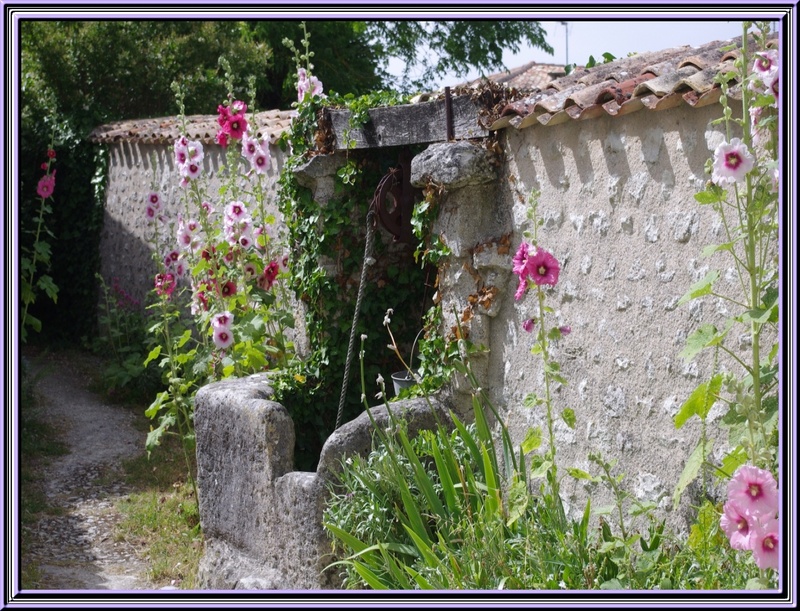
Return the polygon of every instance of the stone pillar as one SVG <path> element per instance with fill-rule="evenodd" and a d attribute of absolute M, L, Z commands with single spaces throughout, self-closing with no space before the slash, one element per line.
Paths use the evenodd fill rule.
<path fill-rule="evenodd" d="M 501 294 L 505 289 L 510 271 L 510 246 L 508 240 L 511 224 L 496 204 L 497 172 L 491 161 L 491 155 L 485 147 L 466 141 L 433 144 L 411 161 L 411 181 L 414 186 L 422 188 L 430 182 L 445 188 L 437 220 L 432 229 L 451 250 L 451 256 L 440 265 L 438 298 L 442 306 L 445 334 L 458 324 L 472 343 L 483 349 L 472 358 L 472 367 L 481 386 L 488 384 L 488 357 L 491 319 L 497 314 Z M 454 386 L 456 408 L 462 414 L 471 410 L 470 387 L 462 377 L 457 376 Z"/>

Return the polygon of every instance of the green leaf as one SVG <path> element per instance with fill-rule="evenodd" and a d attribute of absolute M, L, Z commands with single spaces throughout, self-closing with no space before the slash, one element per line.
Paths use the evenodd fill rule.
<path fill-rule="evenodd" d="M 161 345 L 158 345 L 152 349 L 143 363 L 143 366 L 147 366 L 149 363 L 160 355 L 162 347 Z"/>
<path fill-rule="evenodd" d="M 600 481 L 600 479 L 583 470 L 573 467 L 567 469 L 568 474 L 574 478 L 577 479 L 587 480 L 595 482 Z"/>
<path fill-rule="evenodd" d="M 52 278 L 48 275 L 43 275 L 38 279 L 37 284 L 38 288 L 42 289 L 54 303 L 57 303 L 57 295 L 59 290 L 58 286 L 54 283 Z"/>
<path fill-rule="evenodd" d="M 553 464 L 551 461 L 544 460 L 530 473 L 530 479 L 537 479 L 545 476 Z"/>
<path fill-rule="evenodd" d="M 161 408 L 164 402 L 169 398 L 169 393 L 166 391 L 158 393 L 155 399 L 147 409 L 145 412 L 146 417 L 152 419 L 157 415 Z"/>
<path fill-rule="evenodd" d="M 720 467 L 714 471 L 715 475 L 721 478 L 727 479 L 733 476 L 733 475 L 739 467 L 747 462 L 748 456 L 744 448 L 740 445 L 735 448 L 724 457 Z"/>
<path fill-rule="evenodd" d="M 528 429 L 526 436 L 521 445 L 522 450 L 525 455 L 539 448 L 542 442 L 542 432 L 541 427 L 536 426 Z"/>
<path fill-rule="evenodd" d="M 725 327 L 722 331 L 718 331 L 714 325 L 707 323 L 700 326 L 697 330 L 687 337 L 684 349 L 678 354 L 682 358 L 687 362 L 691 361 L 695 355 L 705 348 L 719 344 L 724 338 L 733 326 L 733 321 L 729 319 L 726 323 Z"/>
<path fill-rule="evenodd" d="M 708 257 L 718 251 L 723 250 L 732 251 L 735 242 L 727 242 L 729 243 L 718 244 L 706 246 L 702 251 L 702 257 Z"/>
<path fill-rule="evenodd" d="M 691 300 L 711 293 L 713 288 L 713 284 L 720 276 L 720 272 L 717 270 L 712 270 L 701 280 L 692 285 L 687 293 L 679 300 L 677 305 L 679 306 Z"/>
<path fill-rule="evenodd" d="M 724 191 L 714 184 L 704 191 L 699 192 L 694 195 L 695 200 L 702 205 L 712 204 L 721 201 L 724 195 Z"/>
<path fill-rule="evenodd" d="M 530 498 L 526 485 L 522 480 L 516 480 L 511 486 L 508 491 L 507 497 L 508 513 L 507 526 L 510 527 L 524 514 L 528 506 Z"/>
<path fill-rule="evenodd" d="M 561 416 L 564 421 L 570 428 L 574 430 L 576 425 L 576 419 L 574 410 L 570 408 L 566 408 L 561 412 Z"/>
<path fill-rule="evenodd" d="M 675 427 L 678 429 L 682 427 L 688 419 L 696 414 L 701 420 L 705 420 L 711 408 L 715 403 L 722 385 L 723 375 L 718 373 L 708 381 L 700 384 L 692 393 L 682 406 L 674 418 Z"/>
<path fill-rule="evenodd" d="M 600 590 L 623 590 L 625 589 L 622 583 L 616 578 L 603 582 L 600 586 Z"/>
<path fill-rule="evenodd" d="M 673 496 L 673 507 L 676 508 L 679 504 L 680 498 L 683 492 L 690 483 L 696 478 L 705 459 L 704 448 L 709 448 L 713 442 L 710 438 L 704 445 L 702 440 L 699 442 L 687 461 L 683 471 L 676 486 Z"/>

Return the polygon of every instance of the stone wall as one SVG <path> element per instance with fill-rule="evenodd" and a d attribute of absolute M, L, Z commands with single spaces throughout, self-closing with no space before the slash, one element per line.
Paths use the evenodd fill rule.
<path fill-rule="evenodd" d="M 553 253 L 562 265 L 558 285 L 547 291 L 547 304 L 556 310 L 548 325 L 570 325 L 571 333 L 552 346 L 568 385 L 555 387 L 552 398 L 557 415 L 566 406 L 575 410 L 577 424 L 572 430 L 559 417 L 555 427 L 559 465 L 599 473 L 587 458 L 589 452 L 600 452 L 605 459 L 618 459 L 618 473 L 626 473 L 625 486 L 639 499 L 655 502 L 675 528 L 684 528 L 690 494 L 685 495 L 680 508 L 672 508 L 672 494 L 686 461 L 700 438 L 697 419 L 676 431 L 672 418 L 697 384 L 710 374 L 711 361 L 704 353 L 688 364 L 678 357 L 686 337 L 702 323 L 720 323 L 727 315 L 724 301 L 709 296 L 678 307 L 677 301 L 705 272 L 722 265 L 725 286 L 733 288 L 734 273 L 724 267 L 724 257 L 702 258 L 703 246 L 726 241 L 717 214 L 693 200 L 708 178 L 703 167 L 724 134 L 710 122 L 720 115 L 717 106 L 681 109 L 580 122 L 572 121 L 553 127 L 503 131 L 501 141 L 507 158 L 494 180 L 487 174 L 485 149 L 465 143 L 437 144 L 414 160 L 411 170 L 418 185 L 430 177 L 448 188 L 436 229 L 454 253 L 440 271 L 440 293 L 449 329 L 454 323 L 452 311 L 463 314 L 469 294 L 481 298 L 468 325 L 471 339 L 487 349 L 474 360 L 482 383 L 504 415 L 515 439 L 520 442 L 532 425 L 547 430 L 544 409 L 523 406 L 528 393 L 544 396 L 542 359 L 531 354 L 535 336 L 522 330 L 521 322 L 538 315 L 534 296 L 514 300 L 518 278 L 510 272 L 514 253 L 531 225 L 529 194 L 538 190 L 539 245 Z M 595 507 L 612 501 L 603 489 L 566 478 L 561 488 L 572 511 L 581 512 L 590 494 Z M 454 399 L 467 404 L 467 390 L 456 385 Z M 710 413 L 712 422 L 722 415 L 717 407 Z M 730 366 L 731 359 L 720 359 L 720 370 Z M 725 440 L 712 426 L 711 438 Z"/>
<path fill-rule="evenodd" d="M 156 272 L 152 246 L 153 225 L 145 216 L 147 197 L 151 190 L 158 191 L 162 196 L 164 216 L 172 221 L 182 212 L 180 176 L 175 164 L 172 144 L 150 144 L 135 140 L 121 140 L 108 145 L 109 163 L 105 200 L 104 222 L 100 247 L 102 276 L 109 286 L 112 278 L 117 278 L 123 288 L 142 303 L 153 286 L 153 278 Z M 219 173 L 224 162 L 225 150 L 216 144 L 205 144 L 204 149 L 205 155 L 203 165 L 202 180 L 209 194 L 216 194 L 221 184 Z M 274 194 L 284 157 L 278 146 L 270 146 L 271 161 L 272 165 L 268 173 L 270 193 Z M 267 212 L 281 218 L 270 197 Z M 218 210 L 222 207 L 214 202 Z"/>
<path fill-rule="evenodd" d="M 266 374 L 258 374 L 245 379 L 230 379 L 205 386 L 196 394 L 195 413 L 200 518 L 205 540 L 205 548 L 199 571 L 199 585 L 206 589 L 308 590 L 335 589 L 342 585 L 338 570 L 327 566 L 338 559 L 331 555 L 331 543 L 322 524 L 323 512 L 329 489 L 346 456 L 356 454 L 366 455 L 371 447 L 373 426 L 366 412 L 337 429 L 325 443 L 315 472 L 293 471 L 294 425 L 284 406 L 272 400 L 273 393 Z M 418 429 L 435 429 L 436 421 L 424 398 L 392 403 L 393 414 L 407 418 L 412 436 Z M 371 410 L 377 426 L 388 427 L 389 421 L 386 407 Z M 444 404 L 434 398 L 432 403 L 443 422 L 449 420 Z"/>

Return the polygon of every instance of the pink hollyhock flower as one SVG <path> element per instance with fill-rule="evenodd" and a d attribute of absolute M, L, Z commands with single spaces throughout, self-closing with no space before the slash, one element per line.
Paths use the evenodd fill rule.
<path fill-rule="evenodd" d="M 536 252 L 528 257 L 525 266 L 525 271 L 532 280 L 538 285 L 549 285 L 554 286 L 558 280 L 560 270 L 559 263 L 553 255 L 544 249 L 537 248 Z"/>
<path fill-rule="evenodd" d="M 224 211 L 226 219 L 230 219 L 232 221 L 239 221 L 246 218 L 248 212 L 244 203 L 240 201 L 232 201 L 226 206 Z"/>
<path fill-rule="evenodd" d="M 251 163 L 252 168 L 259 174 L 264 174 L 269 169 L 270 163 L 270 159 L 268 154 L 264 150 L 259 148 L 252 158 Z"/>
<path fill-rule="evenodd" d="M 212 318 L 212 326 L 214 329 L 225 328 L 229 329 L 233 321 L 234 317 L 232 313 L 228 311 L 216 314 Z"/>
<path fill-rule="evenodd" d="M 233 335 L 231 331 L 226 327 L 222 327 L 214 330 L 213 337 L 214 344 L 220 349 L 226 349 L 233 344 Z"/>
<path fill-rule="evenodd" d="M 161 195 L 157 192 L 150 192 L 147 199 L 149 207 L 150 205 L 154 210 L 159 210 L 161 206 Z"/>
<path fill-rule="evenodd" d="M 218 107 L 218 117 L 217 121 L 220 126 L 225 126 L 227 123 L 231 114 L 229 107 L 221 103 Z"/>
<path fill-rule="evenodd" d="M 534 318 L 530 318 L 522 322 L 522 327 L 526 332 L 531 333 L 533 330 L 536 322 Z"/>
<path fill-rule="evenodd" d="M 745 550 L 750 549 L 749 544 L 751 528 L 751 521 L 755 522 L 755 519 L 747 516 L 735 503 L 728 501 L 723 507 L 723 514 L 720 519 L 720 527 L 727 536 L 730 542 L 731 548 L 739 550 Z"/>
<path fill-rule="evenodd" d="M 202 143 L 198 141 L 189 141 L 187 147 L 187 156 L 189 160 L 196 164 L 200 164 L 204 158 L 204 151 Z"/>
<path fill-rule="evenodd" d="M 244 265 L 244 273 L 247 280 L 251 279 L 255 277 L 257 273 L 256 266 L 252 263 L 249 262 Z"/>
<path fill-rule="evenodd" d="M 246 113 L 247 109 L 246 103 L 240 100 L 236 100 L 232 102 L 231 107 L 234 113 L 238 114 L 242 114 Z"/>
<path fill-rule="evenodd" d="M 763 570 L 770 569 L 777 570 L 778 566 L 779 545 L 778 524 L 778 519 L 772 518 L 763 523 L 758 522 L 754 525 L 750 538 L 750 548 L 753 553 L 754 559 L 758 568 Z"/>
<path fill-rule="evenodd" d="M 305 94 L 309 89 L 309 84 L 306 70 L 303 67 L 298 70 L 298 81 L 297 85 L 298 97 L 298 102 L 302 102 L 304 98 Z"/>
<path fill-rule="evenodd" d="M 51 197 L 54 191 L 55 183 L 55 169 L 52 174 L 43 176 L 38 182 L 36 191 L 39 196 L 44 199 Z"/>
<path fill-rule="evenodd" d="M 190 161 L 180 167 L 180 172 L 184 179 L 188 180 L 197 178 L 200 176 L 201 170 L 200 166 L 197 163 Z"/>
<path fill-rule="evenodd" d="M 201 203 L 201 207 L 205 212 L 207 216 L 209 216 L 215 212 L 215 208 L 212 206 L 210 202 L 205 201 Z"/>
<path fill-rule="evenodd" d="M 255 154 L 259 151 L 260 147 L 258 141 L 247 133 L 242 136 L 242 156 L 251 161 Z"/>
<path fill-rule="evenodd" d="M 181 166 L 185 165 L 189 159 L 189 149 L 188 151 L 189 141 L 185 136 L 182 136 L 176 140 L 174 144 L 174 152 L 176 165 Z"/>
<path fill-rule="evenodd" d="M 48 158 L 53 159 L 56 157 L 56 151 L 52 149 L 48 149 L 47 154 Z"/>
<path fill-rule="evenodd" d="M 712 180 L 716 185 L 724 186 L 743 182 L 746 174 L 752 170 L 755 162 L 754 158 L 745 145 L 739 138 L 733 138 L 730 143 L 723 142 L 715 149 L 712 176 Z"/>
<path fill-rule="evenodd" d="M 284 255 L 279 261 L 279 268 L 280 272 L 284 272 L 288 271 L 289 260 L 289 256 L 288 255 Z"/>
<path fill-rule="evenodd" d="M 770 77 L 778 71 L 778 56 L 776 51 L 772 50 L 768 50 L 763 52 L 756 52 L 753 66 L 753 70 L 758 74 L 766 81 L 767 77 Z"/>
<path fill-rule="evenodd" d="M 146 208 L 146 216 L 149 222 L 150 221 L 154 221 L 157 215 L 157 211 L 152 207 L 149 204 Z"/>
<path fill-rule="evenodd" d="M 777 484 L 771 472 L 751 465 L 743 465 L 738 469 L 728 484 L 728 500 L 736 504 L 742 511 L 751 516 L 772 518 L 777 514 L 778 506 L 778 493 Z"/>

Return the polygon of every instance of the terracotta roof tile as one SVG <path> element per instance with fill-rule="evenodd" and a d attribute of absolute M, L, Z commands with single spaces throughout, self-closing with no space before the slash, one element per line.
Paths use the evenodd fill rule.
<path fill-rule="evenodd" d="M 511 126 L 519 130 L 536 124 L 549 126 L 572 120 L 585 120 L 606 115 L 619 116 L 642 110 L 663 110 L 685 104 L 698 107 L 717 102 L 720 96 L 719 85 L 716 81 L 717 75 L 733 70 L 733 61 L 739 54 L 739 50 L 725 51 L 726 46 L 741 45 L 741 36 L 727 41 L 714 41 L 698 47 L 682 46 L 655 52 L 642 53 L 590 68 L 577 68 L 570 74 L 551 82 L 546 88 L 507 105 L 500 110 L 489 128 L 494 131 Z M 739 84 L 731 83 L 730 96 L 735 98 L 740 90 Z M 769 46 L 777 47 L 777 40 L 771 40 Z"/>
<path fill-rule="evenodd" d="M 181 133 L 181 125 L 179 117 L 163 117 L 148 119 L 121 121 L 100 126 L 94 129 L 89 136 L 90 141 L 101 143 L 109 143 L 123 141 L 149 143 L 173 143 Z M 257 134 L 259 138 L 265 137 L 273 141 L 288 129 L 295 111 L 272 110 L 256 114 Z M 218 129 L 217 115 L 194 115 L 185 117 L 187 136 L 192 140 L 197 140 L 206 144 L 213 143 Z"/>
<path fill-rule="evenodd" d="M 533 61 L 518 67 L 489 75 L 472 81 L 465 85 L 470 86 L 477 86 L 485 79 L 498 84 L 502 84 L 522 92 L 531 92 L 545 89 L 554 80 L 565 75 L 564 65 L 550 64 L 544 64 Z"/>

